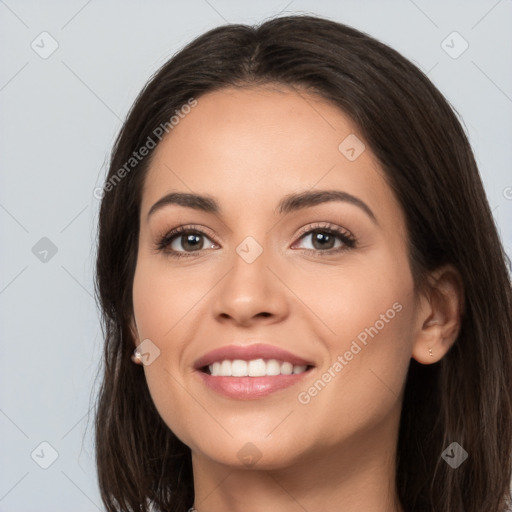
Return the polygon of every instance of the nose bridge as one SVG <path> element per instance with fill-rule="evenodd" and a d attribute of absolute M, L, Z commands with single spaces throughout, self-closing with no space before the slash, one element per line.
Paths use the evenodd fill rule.
<path fill-rule="evenodd" d="M 282 286 L 268 267 L 272 267 L 272 257 L 270 248 L 267 240 L 263 240 L 264 233 L 258 236 L 259 240 L 254 235 L 248 235 L 235 247 L 230 263 L 230 270 L 224 278 L 218 291 L 215 307 L 215 315 L 229 316 L 238 321 L 245 323 L 257 315 L 264 313 L 268 315 L 282 315 L 285 309 L 285 298 Z"/>
<path fill-rule="evenodd" d="M 229 291 L 233 291 L 234 295 L 238 295 L 241 300 L 253 302 L 263 295 L 268 290 L 267 275 L 269 271 L 267 267 L 270 263 L 270 250 L 264 240 L 262 235 L 258 236 L 259 240 L 253 235 L 247 235 L 239 244 L 235 246 L 233 256 L 231 260 L 231 270 L 228 277 L 229 283 Z"/>

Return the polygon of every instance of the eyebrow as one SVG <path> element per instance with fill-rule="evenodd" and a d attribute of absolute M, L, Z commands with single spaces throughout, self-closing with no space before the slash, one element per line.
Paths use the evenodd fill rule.
<path fill-rule="evenodd" d="M 374 223 L 378 224 L 377 220 L 373 212 L 367 204 L 360 199 L 346 192 L 337 190 L 316 190 L 290 194 L 283 197 L 274 212 L 281 215 L 320 204 L 334 201 L 345 202 L 356 206 L 365 212 L 371 219 Z M 173 192 L 164 196 L 155 203 L 150 209 L 147 215 L 147 221 L 157 211 L 166 206 L 173 204 L 209 213 L 218 214 L 222 212 L 218 202 L 212 197 L 208 195 L 200 195 L 189 193 Z"/>

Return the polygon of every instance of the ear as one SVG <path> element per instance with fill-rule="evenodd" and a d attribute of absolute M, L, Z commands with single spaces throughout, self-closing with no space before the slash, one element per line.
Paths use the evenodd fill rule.
<path fill-rule="evenodd" d="M 461 328 L 461 317 L 464 306 L 464 289 L 462 279 L 457 269 L 452 265 L 446 265 L 429 274 L 427 284 L 421 293 L 417 310 L 417 320 L 412 355 L 415 360 L 422 364 L 428 364 L 435 363 L 442 359 L 456 340 Z"/>

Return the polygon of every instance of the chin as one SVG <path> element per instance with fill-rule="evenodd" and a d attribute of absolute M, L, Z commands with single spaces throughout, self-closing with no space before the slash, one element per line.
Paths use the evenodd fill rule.
<path fill-rule="evenodd" d="M 246 442 L 240 447 L 237 445 L 230 446 L 226 452 L 216 451 L 202 452 L 202 455 L 210 459 L 215 463 L 234 468 L 239 469 L 263 471 L 276 470 L 290 467 L 300 459 L 300 454 L 283 453 L 283 450 L 268 446 L 268 447 L 258 446 L 254 443 L 250 442 Z"/>

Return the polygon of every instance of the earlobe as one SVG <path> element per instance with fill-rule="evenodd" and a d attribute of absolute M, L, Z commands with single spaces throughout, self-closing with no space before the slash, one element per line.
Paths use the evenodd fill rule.
<path fill-rule="evenodd" d="M 136 364 L 143 365 L 142 356 L 139 350 L 136 348 L 132 354 L 131 357 L 132 362 Z"/>
<path fill-rule="evenodd" d="M 463 300 L 464 296 L 463 284 L 460 274 L 453 265 L 445 265 L 429 276 L 428 285 L 421 298 L 418 310 L 418 326 L 412 352 L 412 357 L 421 364 L 431 364 L 440 361 L 446 354 L 455 342 L 460 331 L 461 321 L 461 316 L 464 306 Z"/>

